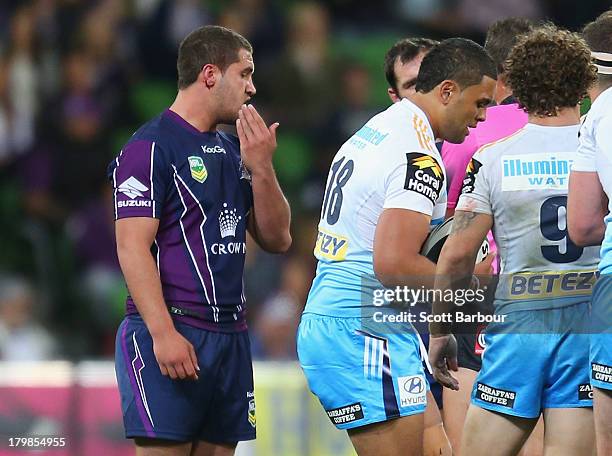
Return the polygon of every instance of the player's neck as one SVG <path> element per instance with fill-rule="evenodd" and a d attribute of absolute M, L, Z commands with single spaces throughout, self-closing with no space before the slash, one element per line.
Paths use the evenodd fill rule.
<path fill-rule="evenodd" d="M 542 126 L 554 126 L 558 127 L 576 125 L 580 123 L 580 114 L 579 107 L 577 106 L 572 108 L 563 108 L 559 110 L 556 116 L 547 117 L 537 116 L 529 114 L 528 119 L 529 123 L 530 123 Z"/>
<path fill-rule="evenodd" d="M 206 107 L 198 98 L 192 94 L 186 93 L 191 89 L 179 90 L 175 100 L 170 107 L 170 110 L 177 114 L 199 131 L 202 132 L 212 131 L 216 130 L 217 123 L 213 115 L 211 115 L 212 110 L 206 108 Z"/>
<path fill-rule="evenodd" d="M 495 97 L 495 102 L 498 106 L 500 104 L 509 97 L 513 94 L 511 89 L 504 83 L 503 78 L 499 76 L 496 84 Z"/>

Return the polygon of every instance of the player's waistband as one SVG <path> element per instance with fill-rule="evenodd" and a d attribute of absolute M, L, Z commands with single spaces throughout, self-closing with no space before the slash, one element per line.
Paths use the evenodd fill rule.
<path fill-rule="evenodd" d="M 496 300 L 514 301 L 544 300 L 549 301 L 562 300 L 566 298 L 579 298 L 575 302 L 579 302 L 581 297 L 589 297 L 592 293 L 593 287 L 599 276 L 599 270 L 569 270 L 567 271 L 549 271 L 503 274 L 499 276 L 496 293 Z"/>
<path fill-rule="evenodd" d="M 246 331 L 247 326 L 244 309 L 237 311 L 238 306 L 214 308 L 210 307 L 203 307 L 197 310 L 188 304 L 184 303 L 167 303 L 168 312 L 170 313 L 174 321 L 181 322 L 193 327 L 215 332 L 232 333 Z M 126 316 L 140 315 L 133 303 L 126 308 Z"/>

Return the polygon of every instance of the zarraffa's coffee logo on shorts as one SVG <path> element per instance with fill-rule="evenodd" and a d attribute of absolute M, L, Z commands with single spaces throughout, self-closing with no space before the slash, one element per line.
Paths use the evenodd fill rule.
<path fill-rule="evenodd" d="M 355 404 L 348 405 L 334 409 L 326 410 L 326 412 L 333 424 L 338 425 L 349 423 L 359 420 L 364 418 L 363 407 L 362 409 L 361 403 L 353 403 Z"/>
<path fill-rule="evenodd" d="M 435 204 L 443 187 L 444 179 L 442 168 L 435 158 L 427 154 L 414 152 L 416 153 L 406 153 L 407 161 L 407 168 L 404 188 L 421 194 L 429 199 Z"/>

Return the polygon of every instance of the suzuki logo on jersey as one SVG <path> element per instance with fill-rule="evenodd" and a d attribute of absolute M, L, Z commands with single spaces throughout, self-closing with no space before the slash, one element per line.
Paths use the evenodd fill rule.
<path fill-rule="evenodd" d="M 221 237 L 225 238 L 230 236 L 234 238 L 236 230 L 238 224 L 242 217 L 236 215 L 237 210 L 235 208 L 231 210 L 227 209 L 228 205 L 225 202 L 222 207 L 225 208 L 220 211 L 219 218 L 219 224 Z"/>
<path fill-rule="evenodd" d="M 138 197 L 144 197 L 143 192 L 149 191 L 147 187 L 134 177 L 132 176 L 119 185 L 117 190 L 122 193 L 129 197 L 130 199 L 134 199 Z"/>
<path fill-rule="evenodd" d="M 483 164 L 474 158 L 472 158 L 469 163 L 467 167 L 465 176 L 463 182 L 461 192 L 463 194 L 467 193 L 471 193 L 474 191 L 475 185 L 476 176 Z"/>
<path fill-rule="evenodd" d="M 127 200 L 123 201 L 118 201 L 117 206 L 118 208 L 127 207 L 151 207 L 152 202 L 149 200 Z"/>
<path fill-rule="evenodd" d="M 220 154 L 218 153 L 226 154 L 226 152 L 224 148 L 220 146 L 216 145 L 211 147 L 205 146 L 201 146 L 202 149 L 204 153 L 211 154 Z"/>
<path fill-rule="evenodd" d="M 546 153 L 537 153 L 537 154 L 505 156 L 502 161 L 502 191 L 519 191 L 548 189 L 567 190 L 569 174 L 573 163 L 572 153 L 558 153 L 554 155 Z"/>
<path fill-rule="evenodd" d="M 398 377 L 399 390 L 400 396 L 400 407 L 407 407 L 426 403 L 426 385 L 424 376 L 412 376 Z"/>
<path fill-rule="evenodd" d="M 441 192 L 444 180 L 442 168 L 434 157 L 423 153 L 407 153 L 407 168 L 404 188 L 420 194 L 428 198 L 431 202 L 435 204 Z"/>
<path fill-rule="evenodd" d="M 197 182 L 202 183 L 207 179 L 208 173 L 202 158 L 197 156 L 190 156 L 188 157 L 190 168 L 192 178 L 196 180 Z"/>

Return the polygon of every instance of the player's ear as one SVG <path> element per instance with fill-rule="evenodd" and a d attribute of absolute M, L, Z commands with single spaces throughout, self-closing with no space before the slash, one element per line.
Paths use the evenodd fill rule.
<path fill-rule="evenodd" d="M 387 90 L 389 97 L 393 103 L 395 103 L 401 101 L 401 99 L 393 88 L 388 88 Z"/>
<path fill-rule="evenodd" d="M 218 69 L 215 65 L 207 64 L 203 66 L 203 67 L 199 75 L 198 74 L 198 78 L 205 86 L 205 87 L 209 89 L 213 87 L 217 81 L 217 77 Z"/>
<path fill-rule="evenodd" d="M 454 95 L 459 93 L 459 87 L 454 81 L 450 80 L 444 80 L 439 84 L 438 89 L 438 94 L 441 101 L 445 106 L 450 102 Z"/>

